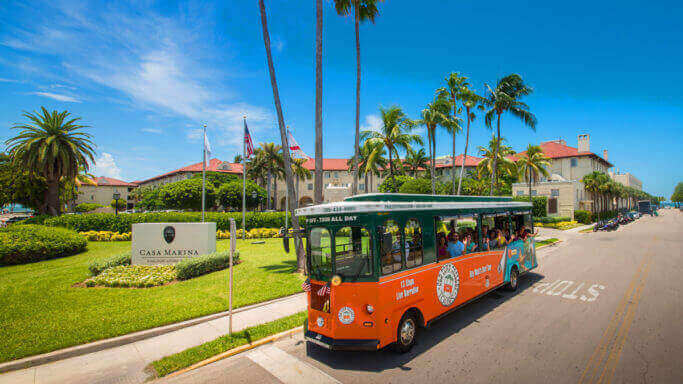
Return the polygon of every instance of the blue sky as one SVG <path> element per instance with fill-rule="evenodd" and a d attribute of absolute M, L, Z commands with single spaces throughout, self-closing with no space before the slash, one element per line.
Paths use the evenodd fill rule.
<path fill-rule="evenodd" d="M 361 27 L 362 83 L 361 117 L 364 128 L 376 125 L 378 106 L 399 105 L 415 119 L 451 70 L 467 75 L 477 91 L 508 73 L 519 73 L 536 91 L 526 100 L 540 121 L 535 133 L 508 116 L 503 117 L 503 134 L 517 151 L 531 143 L 562 138 L 575 147 L 577 134 L 590 133 L 592 152 L 609 151 L 609 159 L 622 171 L 628 171 L 640 178 L 649 192 L 669 197 L 676 182 L 683 180 L 683 149 L 679 138 L 683 122 L 683 28 L 683 7 L 677 2 L 591 2 L 421 1 L 388 0 L 380 4 L 380 15 L 375 22 Z M 11 124 L 22 122 L 22 111 L 40 108 L 68 110 L 88 124 L 98 146 L 98 162 L 94 173 L 130 180 L 142 179 L 201 160 L 200 126 L 206 121 L 215 156 L 229 161 L 241 147 L 241 115 L 246 112 L 255 142 L 279 140 L 261 33 L 257 0 L 210 2 L 117 1 L 108 3 L 73 1 L 27 2 L 0 2 L 0 141 L 12 136 Z M 304 150 L 313 156 L 315 1 L 266 1 L 276 68 L 286 121 Z M 324 27 L 324 157 L 349 157 L 352 153 L 354 119 L 355 67 L 353 20 L 335 15 L 331 1 L 325 0 Z M 471 148 L 485 144 L 490 134 L 479 117 L 472 126 Z M 450 140 L 445 133 L 438 133 L 438 155 L 450 154 Z M 465 140 L 458 136 L 458 147 L 461 152 Z"/>

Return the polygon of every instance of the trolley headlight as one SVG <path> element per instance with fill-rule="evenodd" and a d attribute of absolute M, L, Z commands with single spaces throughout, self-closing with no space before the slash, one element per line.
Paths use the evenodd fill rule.
<path fill-rule="evenodd" d="M 374 307 L 372 305 L 368 304 L 367 303 L 366 308 L 367 312 L 370 314 L 374 313 Z"/>
<path fill-rule="evenodd" d="M 337 275 L 334 275 L 331 280 L 331 285 L 333 286 L 337 286 L 341 284 L 342 280 L 341 276 Z"/>
<path fill-rule="evenodd" d="M 323 317 L 318 317 L 316 321 L 317 326 L 322 328 L 323 327 L 325 323 Z"/>

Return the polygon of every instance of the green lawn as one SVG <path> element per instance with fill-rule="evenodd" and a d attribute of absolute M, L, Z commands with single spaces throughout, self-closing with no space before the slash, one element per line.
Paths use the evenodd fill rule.
<path fill-rule="evenodd" d="M 0 267 L 0 326 L 2 338 L 0 345 L 0 362 L 7 361 L 159 326 L 227 310 L 227 288 L 228 274 L 226 270 L 165 286 L 141 289 L 123 288 L 77 288 L 71 286 L 89 277 L 88 262 L 130 250 L 131 242 L 89 242 L 87 251 L 78 255 L 25 265 Z M 256 245 L 238 240 L 237 248 L 241 251 L 241 263 L 234 268 L 234 308 L 285 296 L 298 292 L 303 278 L 297 273 L 294 253 L 284 254 L 281 239 L 267 239 L 264 244 Z M 228 240 L 220 240 L 217 250 L 227 250 Z"/>
<path fill-rule="evenodd" d="M 307 316 L 307 312 L 303 311 L 277 320 L 245 329 L 230 336 L 226 335 L 206 343 L 163 358 L 152 363 L 152 365 L 158 377 L 164 376 L 168 374 L 224 352 L 246 344 L 252 343 L 258 340 L 302 325 Z"/>
<path fill-rule="evenodd" d="M 560 240 L 556 238 L 549 238 L 540 241 L 536 241 L 535 244 L 537 249 L 538 248 L 543 247 L 554 243 Z"/>

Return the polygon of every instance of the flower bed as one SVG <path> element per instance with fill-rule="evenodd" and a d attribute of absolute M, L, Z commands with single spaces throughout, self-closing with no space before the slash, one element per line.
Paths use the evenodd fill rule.
<path fill-rule="evenodd" d="M 88 241 L 131 241 L 131 232 L 125 232 L 123 233 L 107 231 L 88 231 L 86 232 L 80 232 L 81 235 L 85 236 Z"/>
<path fill-rule="evenodd" d="M 561 230 L 565 230 L 573 228 L 580 226 L 580 224 L 576 221 L 561 221 L 563 222 L 551 223 L 536 223 L 535 226 L 537 227 L 552 228 Z"/>
<path fill-rule="evenodd" d="M 142 288 L 152 287 L 166 284 L 176 279 L 176 270 L 174 265 L 151 266 L 137 265 L 130 265 L 126 266 L 117 266 L 106 269 L 98 275 L 88 279 L 83 283 L 88 287 L 102 286 L 107 287 L 120 287 L 127 288 L 129 287 Z"/>
<path fill-rule="evenodd" d="M 132 232 L 126 232 L 123 233 L 107 231 L 88 231 L 86 232 L 79 232 L 89 241 L 131 241 L 132 237 Z M 279 228 L 255 228 L 246 232 L 246 239 L 253 239 L 276 238 L 279 234 Z M 230 234 L 229 230 L 217 230 L 216 235 L 216 239 L 230 239 Z M 236 232 L 236 237 L 241 238 L 242 236 L 242 229 L 238 229 Z"/>

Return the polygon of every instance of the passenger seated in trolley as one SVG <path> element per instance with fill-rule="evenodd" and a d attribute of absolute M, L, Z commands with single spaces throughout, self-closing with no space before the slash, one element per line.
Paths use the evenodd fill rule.
<path fill-rule="evenodd" d="M 448 252 L 450 256 L 450 257 L 454 257 L 461 256 L 463 253 L 464 249 L 464 245 L 459 239 L 458 235 L 456 234 L 451 234 L 450 236 L 449 234 Z"/>

